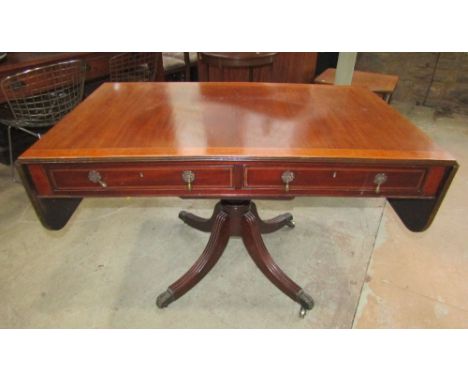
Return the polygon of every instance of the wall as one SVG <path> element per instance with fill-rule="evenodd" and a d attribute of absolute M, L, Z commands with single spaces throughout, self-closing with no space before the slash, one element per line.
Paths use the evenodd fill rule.
<path fill-rule="evenodd" d="M 468 114 L 468 53 L 359 53 L 356 64 L 356 70 L 364 70 L 398 75 L 401 79 L 393 96 L 394 101 L 408 102 L 433 107 L 443 112 L 456 112 Z"/>

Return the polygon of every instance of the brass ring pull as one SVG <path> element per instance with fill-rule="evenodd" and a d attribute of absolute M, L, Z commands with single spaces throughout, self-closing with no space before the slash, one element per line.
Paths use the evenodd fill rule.
<path fill-rule="evenodd" d="M 377 185 L 375 191 L 378 195 L 380 192 L 380 186 L 386 182 L 388 178 L 386 174 L 384 173 L 377 173 L 374 179 L 374 184 L 376 184 Z"/>
<path fill-rule="evenodd" d="M 88 179 L 93 183 L 99 184 L 101 187 L 106 188 L 107 186 L 107 185 L 103 180 L 101 175 L 98 171 L 94 170 L 91 170 L 88 174 Z"/>
<path fill-rule="evenodd" d="M 291 183 L 294 179 L 294 173 L 291 171 L 287 170 L 282 173 L 281 178 L 283 182 L 285 185 L 285 192 L 289 192 L 289 183 Z"/>
<path fill-rule="evenodd" d="M 182 177 L 183 181 L 187 184 L 188 191 L 191 191 L 192 189 L 192 183 L 193 183 L 195 179 L 195 175 L 193 171 L 187 170 L 182 172 Z"/>

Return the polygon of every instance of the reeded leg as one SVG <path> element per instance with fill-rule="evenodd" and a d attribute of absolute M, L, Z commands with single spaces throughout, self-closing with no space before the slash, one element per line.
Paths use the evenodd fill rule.
<path fill-rule="evenodd" d="M 260 219 L 255 204 L 248 200 L 223 200 L 215 206 L 211 219 L 204 219 L 185 211 L 180 212 L 179 216 L 183 221 L 192 227 L 211 234 L 208 244 L 200 257 L 186 273 L 169 287 L 167 291 L 158 296 L 156 303 L 158 307 L 164 308 L 194 287 L 213 267 L 221 256 L 231 236 L 241 236 L 250 255 L 258 267 L 269 280 L 288 296 L 301 305 L 300 317 L 304 317 L 307 311 L 313 308 L 314 303 L 311 297 L 298 285 L 285 274 L 274 261 L 264 244 L 261 234 L 273 232 L 286 225 L 293 226 L 292 215 L 288 213 L 283 214 L 275 218 L 264 221 Z"/>
<path fill-rule="evenodd" d="M 179 214 L 179 218 L 185 223 L 190 226 L 201 231 L 206 232 L 211 232 L 215 219 L 217 215 L 221 210 L 221 204 L 219 201 L 215 206 L 212 217 L 208 219 L 202 218 L 195 215 L 189 212 L 185 211 L 181 211 Z"/>
<path fill-rule="evenodd" d="M 251 210 L 252 212 L 258 220 L 259 229 L 262 234 L 272 233 L 280 229 L 285 226 L 292 228 L 294 228 L 295 225 L 292 214 L 286 213 L 280 215 L 274 218 L 266 220 L 262 220 L 259 215 L 255 204 L 252 201 L 251 206 Z"/>
<path fill-rule="evenodd" d="M 270 281 L 284 293 L 292 299 L 300 304 L 302 308 L 300 313 L 302 318 L 306 311 L 312 309 L 314 304 L 312 298 L 298 285 L 287 276 L 274 261 L 267 249 L 263 241 L 259 227 L 259 220 L 253 212 L 250 211 L 243 215 L 242 234 L 242 239 L 251 257 L 257 266 Z"/>
<path fill-rule="evenodd" d="M 220 210 L 214 219 L 211 236 L 205 249 L 200 257 L 184 275 L 168 287 L 167 291 L 158 296 L 156 303 L 159 308 L 164 308 L 177 299 L 186 293 L 198 283 L 214 266 L 221 256 L 229 240 L 230 235 L 228 214 Z"/>

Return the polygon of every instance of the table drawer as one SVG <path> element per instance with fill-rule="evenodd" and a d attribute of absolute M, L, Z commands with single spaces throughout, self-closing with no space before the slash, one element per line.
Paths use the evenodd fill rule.
<path fill-rule="evenodd" d="M 375 167 L 311 165 L 273 166 L 248 166 L 244 166 L 244 188 L 251 189 L 281 189 L 288 192 L 317 190 L 330 191 L 347 191 L 370 192 L 381 194 L 400 192 L 411 193 L 417 193 L 421 192 L 427 170 L 423 167 L 400 168 L 396 167 Z"/>
<path fill-rule="evenodd" d="M 46 171 L 53 191 L 72 191 L 77 190 L 103 192 L 125 191 L 129 190 L 194 191 L 229 188 L 233 188 L 233 166 L 211 165 L 196 166 L 188 164 L 96 164 L 70 165 L 60 165 L 48 165 Z"/>

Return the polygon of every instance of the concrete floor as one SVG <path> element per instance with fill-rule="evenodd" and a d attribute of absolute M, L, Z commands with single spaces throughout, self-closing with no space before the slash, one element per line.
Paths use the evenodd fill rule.
<path fill-rule="evenodd" d="M 85 199 L 64 230 L 54 232 L 45 230 L 38 221 L 21 185 L 11 183 L 7 167 L 0 166 L 0 327 L 7 328 L 308 328 L 393 327 L 468 327 L 468 243 L 465 237 L 468 208 L 468 173 L 463 166 L 468 160 L 468 117 L 435 117 L 432 109 L 402 105 L 394 105 L 457 157 L 461 167 L 433 225 L 427 232 L 415 234 L 406 230 L 393 211 L 382 199 L 332 198 L 300 198 L 286 202 L 257 202 L 261 216 L 268 218 L 288 210 L 294 214 L 296 225 L 294 230 L 287 228 L 263 238 L 279 265 L 314 297 L 317 306 L 303 319 L 298 319 L 298 305 L 286 297 L 264 278 L 247 255 L 240 239 L 231 239 L 225 254 L 209 275 L 189 293 L 162 311 L 155 306 L 155 297 L 189 267 L 202 251 L 209 235 L 190 229 L 176 217 L 181 208 L 209 217 L 215 201 L 195 201 L 167 198 Z"/>
<path fill-rule="evenodd" d="M 390 206 L 386 204 L 381 226 L 377 238 L 354 324 L 358 328 L 468 328 L 468 322 L 468 217 L 468 116 L 437 116 L 431 108 L 393 105 L 432 137 L 438 144 L 452 153 L 457 159 L 460 166 L 449 191 L 432 225 L 426 232 L 414 233 L 407 231 Z"/>

